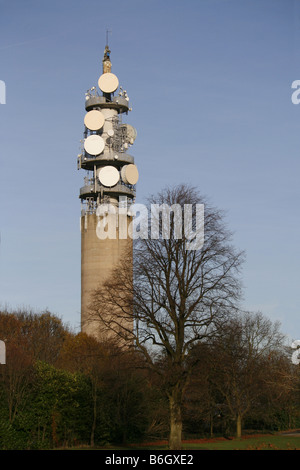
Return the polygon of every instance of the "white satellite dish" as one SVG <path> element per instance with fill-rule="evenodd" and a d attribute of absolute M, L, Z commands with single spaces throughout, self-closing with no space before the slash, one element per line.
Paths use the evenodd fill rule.
<path fill-rule="evenodd" d="M 96 131 L 102 128 L 104 124 L 105 120 L 105 119 L 101 111 L 95 110 L 91 110 L 85 115 L 84 122 L 85 126 L 89 129 L 93 131 Z"/>
<path fill-rule="evenodd" d="M 112 73 L 105 73 L 100 76 L 100 77 L 98 81 L 98 85 L 101 90 L 105 93 L 110 93 L 115 92 L 119 85 L 119 81 L 117 77 L 117 76 Z"/>
<path fill-rule="evenodd" d="M 105 143 L 102 137 L 98 135 L 94 134 L 87 137 L 84 142 L 84 147 L 87 153 L 91 155 L 98 155 L 104 150 L 105 144 Z"/>
<path fill-rule="evenodd" d="M 121 176 L 124 183 L 133 185 L 137 183 L 139 176 L 138 170 L 136 166 L 137 165 L 131 164 L 127 165 L 125 165 L 121 170 Z"/>
<path fill-rule="evenodd" d="M 129 124 L 123 124 L 123 126 L 126 130 L 126 138 L 125 138 L 128 143 L 133 144 L 137 136 L 137 131 L 134 127 Z"/>
<path fill-rule="evenodd" d="M 100 181 L 104 186 L 109 187 L 115 186 L 118 182 L 120 178 L 119 171 L 113 166 L 109 165 L 101 168 L 98 172 L 98 176 Z"/>
<path fill-rule="evenodd" d="M 108 136 L 111 137 L 114 135 L 114 130 L 112 129 L 108 129 L 107 132 Z"/>

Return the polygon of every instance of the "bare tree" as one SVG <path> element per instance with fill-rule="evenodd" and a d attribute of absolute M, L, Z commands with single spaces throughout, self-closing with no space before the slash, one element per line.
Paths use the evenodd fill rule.
<path fill-rule="evenodd" d="M 182 423 L 182 405 L 185 389 L 193 367 L 193 361 L 187 360 L 194 345 L 198 342 L 212 337 L 221 326 L 240 298 L 241 290 L 239 279 L 239 272 L 243 258 L 243 253 L 236 251 L 232 244 L 230 232 L 226 229 L 221 211 L 211 206 L 194 188 L 184 185 L 165 189 L 156 196 L 149 199 L 149 212 L 152 207 L 166 205 L 171 208 L 180 207 L 183 214 L 188 204 L 193 210 L 193 223 L 188 231 L 185 226 L 178 237 L 178 222 L 175 211 L 170 211 L 170 236 L 164 236 L 165 228 L 160 225 L 158 239 L 156 232 L 154 240 L 150 227 L 146 237 L 134 241 L 134 257 L 129 251 L 105 285 L 95 291 L 90 307 L 91 322 L 97 320 L 103 333 L 113 335 L 129 347 L 134 347 L 143 354 L 147 364 L 161 376 L 162 384 L 169 400 L 170 424 L 169 447 L 173 449 L 181 449 Z M 197 236 L 196 208 L 198 204 L 204 204 L 204 245 L 198 249 L 187 249 L 191 230 Z M 182 226 L 187 222 L 181 219 Z"/>
<path fill-rule="evenodd" d="M 14 421 L 20 410 L 25 404 L 28 390 L 32 381 L 33 369 L 33 356 L 28 350 L 28 344 L 27 339 L 22 333 L 22 325 L 15 314 L 6 312 L 0 312 L 0 329 L 1 337 L 6 340 L 7 353 L 6 364 L 1 366 L 0 371 L 0 391 L 1 399 L 7 404 L 8 416 L 11 423 Z"/>
<path fill-rule="evenodd" d="M 285 336 L 280 332 L 280 326 L 278 322 L 273 323 L 261 313 L 244 312 L 229 321 L 219 336 L 215 341 L 213 346 L 211 379 L 224 400 L 230 415 L 236 424 L 236 435 L 239 439 L 242 434 L 242 421 L 252 411 L 260 412 L 262 399 L 273 396 L 273 400 L 287 389 L 277 370 L 279 361 L 274 359 L 282 354 Z"/>

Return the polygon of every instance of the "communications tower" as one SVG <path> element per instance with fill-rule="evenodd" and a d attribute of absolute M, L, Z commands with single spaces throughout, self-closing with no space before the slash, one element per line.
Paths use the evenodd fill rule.
<path fill-rule="evenodd" d="M 80 188 L 81 210 L 81 218 L 80 222 L 81 234 L 81 331 L 101 340 L 107 338 L 102 338 L 99 332 L 99 322 L 91 320 L 89 316 L 89 305 L 92 299 L 93 291 L 103 284 L 121 258 L 125 250 L 133 244 L 130 237 L 120 233 L 117 214 L 121 207 L 123 212 L 135 201 L 135 186 L 138 180 L 138 171 L 133 157 L 126 152 L 134 142 L 136 137 L 136 129 L 130 125 L 123 122 L 123 116 L 128 114 L 131 110 L 127 93 L 119 84 L 118 77 L 111 72 L 110 48 L 106 44 L 102 65 L 102 73 L 98 81 L 98 88 L 94 86 L 86 92 L 85 100 L 84 135 L 81 152 L 78 156 L 78 169 L 85 170 L 84 185 Z M 128 226 L 131 221 L 131 216 L 128 210 L 125 221 Z M 106 230 L 103 223 L 107 223 Z"/>

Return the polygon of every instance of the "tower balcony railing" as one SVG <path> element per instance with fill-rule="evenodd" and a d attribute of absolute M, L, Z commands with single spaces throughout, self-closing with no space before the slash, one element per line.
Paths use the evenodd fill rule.
<path fill-rule="evenodd" d="M 106 97 L 97 94 L 93 95 L 86 96 L 85 107 L 87 111 L 97 108 L 110 108 L 119 110 L 119 112 L 126 113 L 130 110 L 128 101 L 125 97 L 121 96 L 114 96 L 112 100 L 107 99 Z"/>
<path fill-rule="evenodd" d="M 79 197 L 83 199 L 99 194 L 103 193 L 108 194 L 115 194 L 126 195 L 131 197 L 135 197 L 135 186 L 125 184 L 121 181 L 112 187 L 108 187 L 101 185 L 98 181 L 94 182 L 90 179 L 90 180 L 87 184 L 80 188 L 80 193 Z"/>
<path fill-rule="evenodd" d="M 85 152 L 81 153 L 83 154 L 78 155 L 78 159 L 77 164 L 79 170 L 81 168 L 86 169 L 93 169 L 94 164 L 101 162 L 112 162 L 119 163 L 134 164 L 134 157 L 124 152 L 105 152 L 101 154 L 96 156 L 92 156 Z"/>

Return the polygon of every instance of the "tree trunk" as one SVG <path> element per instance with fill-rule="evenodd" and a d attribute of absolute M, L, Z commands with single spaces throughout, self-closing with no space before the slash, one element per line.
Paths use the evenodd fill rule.
<path fill-rule="evenodd" d="M 213 420 L 213 411 L 211 411 L 210 416 L 210 436 L 212 439 L 213 435 L 213 429 L 214 425 Z"/>
<path fill-rule="evenodd" d="M 236 436 L 237 438 L 241 438 L 242 434 L 242 418 L 240 413 L 238 413 L 236 421 Z"/>
<path fill-rule="evenodd" d="M 58 412 L 57 412 L 54 410 L 52 414 L 51 432 L 52 434 L 52 443 L 53 447 L 56 447 L 58 445 L 57 430 Z"/>
<path fill-rule="evenodd" d="M 94 442 L 96 425 L 97 417 L 97 384 L 94 384 L 92 385 L 93 389 L 93 419 L 91 432 L 90 441 L 90 446 L 94 448 L 95 442 Z"/>
<path fill-rule="evenodd" d="M 182 423 L 181 408 L 182 400 L 181 393 L 176 385 L 169 396 L 170 414 L 170 425 L 169 446 L 170 450 L 181 450 L 182 442 Z"/>

